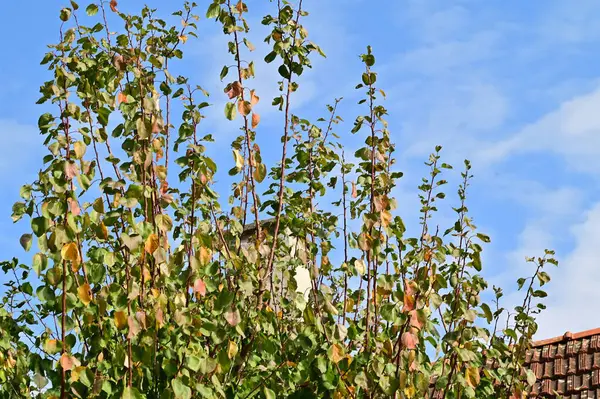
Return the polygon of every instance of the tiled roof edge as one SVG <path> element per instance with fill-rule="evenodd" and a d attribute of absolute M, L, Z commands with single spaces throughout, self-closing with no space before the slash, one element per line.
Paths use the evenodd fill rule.
<path fill-rule="evenodd" d="M 587 330 L 580 332 L 576 333 L 572 333 L 568 331 L 561 336 L 532 342 L 532 347 L 537 347 L 560 342 L 585 338 L 594 335 L 600 334 L 600 328 L 596 328 L 594 329 Z"/>

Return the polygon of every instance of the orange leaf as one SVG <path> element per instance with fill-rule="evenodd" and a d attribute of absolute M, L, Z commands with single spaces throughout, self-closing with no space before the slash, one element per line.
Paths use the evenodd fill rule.
<path fill-rule="evenodd" d="M 127 103 L 127 97 L 123 92 L 119 92 L 117 100 L 121 103 Z"/>
<path fill-rule="evenodd" d="M 236 8 L 239 13 L 242 13 L 244 8 L 244 4 L 243 4 L 242 0 L 241 0 L 237 3 Z"/>
<path fill-rule="evenodd" d="M 117 7 L 117 1 L 115 0 L 111 0 L 110 3 L 110 5 L 111 11 L 116 12 L 114 13 L 118 12 Z"/>
<path fill-rule="evenodd" d="M 145 249 L 147 253 L 152 254 L 154 253 L 159 246 L 159 238 L 157 234 L 153 233 L 148 236 L 148 237 L 145 244 Z"/>
<path fill-rule="evenodd" d="M 201 279 L 200 278 L 194 281 L 194 293 L 198 294 L 203 297 L 206 295 L 206 286 L 205 282 Z"/>
<path fill-rule="evenodd" d="M 255 90 L 251 90 L 250 93 L 251 98 L 250 102 L 252 106 L 256 105 L 259 102 L 260 98 L 255 94 Z"/>
<path fill-rule="evenodd" d="M 260 121 L 260 115 L 255 112 L 253 112 L 252 117 L 252 128 L 254 129 L 259 125 Z"/>
<path fill-rule="evenodd" d="M 346 357 L 343 354 L 343 350 L 341 346 L 337 344 L 333 344 L 331 348 L 331 354 L 330 356 L 332 361 L 336 364 L 338 363 Z"/>
<path fill-rule="evenodd" d="M 357 195 L 357 190 L 356 183 L 354 182 L 352 182 L 352 198 L 357 198 L 358 194 Z"/>
<path fill-rule="evenodd" d="M 407 331 L 402 334 L 401 340 L 402 344 L 405 349 L 415 349 L 418 343 L 418 339 L 415 335 L 410 332 Z"/>
<path fill-rule="evenodd" d="M 67 200 L 69 207 L 70 210 L 73 215 L 76 216 L 80 215 L 81 211 L 80 207 L 77 201 L 69 197 Z"/>
<path fill-rule="evenodd" d="M 249 102 L 245 101 L 239 100 L 237 104 L 238 106 L 238 111 L 241 115 L 246 116 L 251 112 L 251 105 Z"/>
<path fill-rule="evenodd" d="M 81 364 L 80 363 L 77 359 L 70 355 L 66 353 L 61 354 L 60 362 L 61 368 L 66 371 L 72 370 L 74 366 L 78 366 Z"/>

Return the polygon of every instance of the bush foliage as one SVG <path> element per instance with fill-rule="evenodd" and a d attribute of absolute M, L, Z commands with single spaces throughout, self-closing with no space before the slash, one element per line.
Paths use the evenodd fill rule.
<path fill-rule="evenodd" d="M 362 111 L 349 132 L 339 131 L 338 98 L 314 122 L 293 113 L 300 75 L 324 52 L 308 38 L 302 2 L 274 1 L 261 23 L 271 30 L 265 40 L 271 51 L 257 56 L 248 37 L 248 4 L 235 0 L 214 0 L 202 14 L 215 21 L 227 37 L 231 64 L 223 67 L 220 77 L 227 102 L 221 117 L 239 122 L 240 135 L 232 141 L 233 162 L 223 166 L 234 181 L 228 199 L 222 201 L 215 188 L 217 165 L 206 153 L 215 140 L 201 124 L 211 106 L 195 77 L 172 76 L 171 68 L 181 62 L 186 41 L 196 41 L 197 5 L 190 2 L 168 19 L 159 19 L 157 10 L 144 7 L 138 15 L 123 14 L 115 0 L 79 7 L 74 1 L 60 12 L 60 39 L 42 59 L 53 77 L 42 85 L 40 102 L 54 107 L 38 119 L 47 152 L 36 180 L 23 186 L 11 218 L 31 223 L 19 243 L 34 254 L 30 262 L 6 261 L 1 266 L 8 277 L 0 311 L 0 396 L 5 397 L 88 398 L 504 398 L 524 396 L 536 377 L 522 367 L 525 353 L 537 328 L 535 317 L 543 308 L 541 286 L 550 281 L 544 267 L 555 262 L 552 251 L 534 259 L 530 277 L 517 280 L 524 301 L 509 313 L 501 305 L 502 289 L 490 290 L 482 274 L 481 247 L 490 239 L 476 230 L 465 204 L 472 166 L 466 161 L 456 196 L 449 200 L 457 218 L 447 229 L 439 229 L 430 221 L 445 196 L 443 190 L 452 167 L 442 161 L 439 146 L 426 163 L 429 173 L 419 187 L 421 206 L 417 237 L 409 237 L 392 193 L 402 174 L 394 169 L 394 153 L 371 47 L 360 58 L 364 68 L 357 87 Z M 279 126 L 281 162 L 266 166 L 261 156 L 261 130 L 261 119 L 255 108 L 262 95 L 251 87 L 256 69 L 265 63 L 278 64 L 280 94 L 271 100 Z M 344 137 L 364 136 L 364 145 L 353 154 L 344 153 Z M 308 270 L 307 292 L 298 292 L 297 271 Z M 245 246 L 242 234 L 251 223 L 255 226 Z"/>

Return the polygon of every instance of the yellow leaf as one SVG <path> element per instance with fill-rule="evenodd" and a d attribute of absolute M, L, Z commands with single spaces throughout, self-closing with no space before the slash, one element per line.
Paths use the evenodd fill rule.
<path fill-rule="evenodd" d="M 98 238 L 105 240 L 108 238 L 108 230 L 104 223 L 102 222 L 100 222 L 98 233 Z"/>
<path fill-rule="evenodd" d="M 121 330 L 125 328 L 127 326 L 128 322 L 126 313 L 123 311 L 116 311 L 114 314 L 114 319 L 117 329 Z"/>
<path fill-rule="evenodd" d="M 72 262 L 72 265 L 75 270 L 81 262 L 81 258 L 77 244 L 72 242 L 64 245 L 61 251 L 61 255 L 63 259 L 67 260 Z"/>
<path fill-rule="evenodd" d="M 479 385 L 480 379 L 480 375 L 479 368 L 475 367 L 470 367 L 466 369 L 465 378 L 468 385 L 474 388 L 478 385 Z"/>
<path fill-rule="evenodd" d="M 238 351 L 238 346 L 236 342 L 234 341 L 229 341 L 228 348 L 228 355 L 229 359 L 232 359 L 237 355 Z"/>
<path fill-rule="evenodd" d="M 255 112 L 252 115 L 252 128 L 254 129 L 259 125 L 260 121 L 260 115 Z"/>
<path fill-rule="evenodd" d="M 145 249 L 147 253 L 152 254 L 154 253 L 159 246 L 159 238 L 157 234 L 153 233 L 148 236 L 148 237 L 145 243 Z"/>
<path fill-rule="evenodd" d="M 391 213 L 389 211 L 385 210 L 383 210 L 380 215 L 381 220 L 381 224 L 385 227 L 388 227 L 391 221 L 392 217 Z"/>
<path fill-rule="evenodd" d="M 210 261 L 212 257 L 212 251 L 208 248 L 204 247 L 200 247 L 199 253 L 199 257 L 200 263 L 203 266 L 207 265 Z"/>
<path fill-rule="evenodd" d="M 187 35 L 183 35 L 179 36 L 179 38 L 181 41 L 181 42 L 185 44 L 188 38 Z"/>
<path fill-rule="evenodd" d="M 338 363 L 346 357 L 343 354 L 343 350 L 340 345 L 336 344 L 333 344 L 331 348 L 331 360 L 336 364 Z"/>
<path fill-rule="evenodd" d="M 92 293 L 89 284 L 85 283 L 78 287 L 78 296 L 81 301 L 87 306 L 92 300 Z"/>

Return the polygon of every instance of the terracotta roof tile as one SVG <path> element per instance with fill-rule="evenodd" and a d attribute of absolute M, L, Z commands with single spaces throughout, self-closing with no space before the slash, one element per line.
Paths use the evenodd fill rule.
<path fill-rule="evenodd" d="M 530 392 L 530 396 L 540 398 L 554 398 L 558 395 L 567 399 L 600 399 L 600 329 L 594 329 L 575 334 L 568 332 L 562 336 L 535 342 L 526 355 L 526 365 L 535 375 L 537 380 Z"/>

